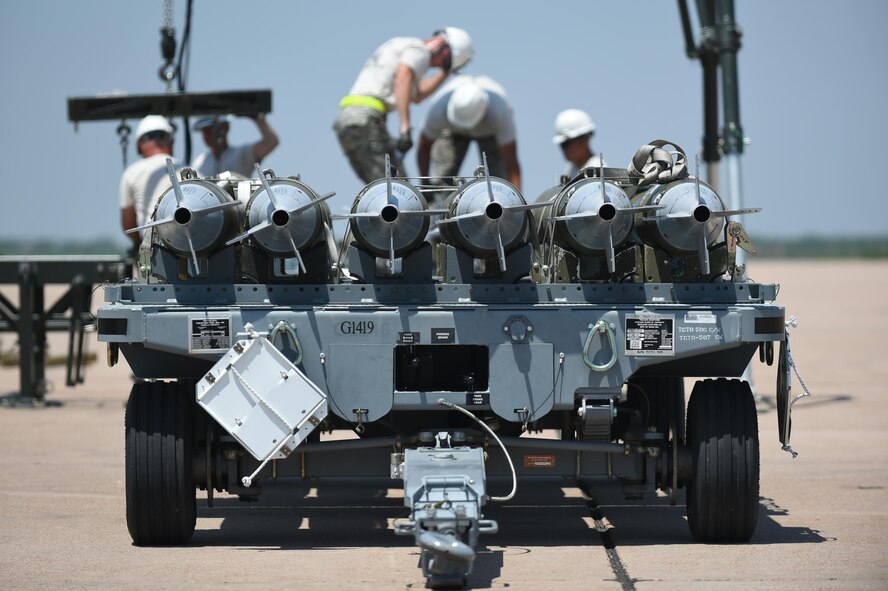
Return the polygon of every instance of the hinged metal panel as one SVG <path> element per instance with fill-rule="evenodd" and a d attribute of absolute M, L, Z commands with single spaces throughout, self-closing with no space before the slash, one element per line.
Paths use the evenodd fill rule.
<path fill-rule="evenodd" d="M 274 457 L 285 457 L 302 442 L 327 415 L 327 396 L 263 336 L 249 340 L 238 341 L 197 384 L 197 402 L 259 461 Z"/>

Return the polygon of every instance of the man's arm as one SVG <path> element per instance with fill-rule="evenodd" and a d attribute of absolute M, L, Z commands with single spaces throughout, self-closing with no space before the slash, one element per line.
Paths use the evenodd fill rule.
<path fill-rule="evenodd" d="M 433 75 L 423 79 L 419 83 L 417 93 L 412 99 L 414 103 L 420 103 L 434 93 L 447 78 L 449 73 L 441 68 L 440 70 L 433 74 Z"/>
<path fill-rule="evenodd" d="M 279 139 L 276 133 L 268 123 L 264 114 L 260 114 L 253 118 L 261 134 L 261 138 L 259 142 L 254 145 L 253 152 L 254 162 L 259 163 L 272 151 L 279 145 Z"/>
<path fill-rule="evenodd" d="M 507 176 L 508 181 L 521 191 L 521 176 L 520 165 L 517 156 L 517 141 L 500 146 L 500 150 Z"/>
<path fill-rule="evenodd" d="M 420 136 L 417 152 L 417 163 L 419 171 L 419 175 L 424 177 L 429 176 L 430 164 L 430 156 L 433 140 L 421 133 Z"/>
<path fill-rule="evenodd" d="M 121 207 L 121 226 L 124 231 L 137 227 L 137 217 L 135 209 L 133 206 Z M 139 246 L 142 240 L 139 232 L 134 232 L 129 234 L 125 234 L 132 242 L 135 247 Z"/>
<path fill-rule="evenodd" d="M 400 122 L 400 126 L 399 130 L 401 134 L 408 132 L 410 128 L 410 99 L 415 76 L 413 70 L 405 64 L 402 63 L 398 65 L 394 82 L 394 95 L 398 114 Z"/>

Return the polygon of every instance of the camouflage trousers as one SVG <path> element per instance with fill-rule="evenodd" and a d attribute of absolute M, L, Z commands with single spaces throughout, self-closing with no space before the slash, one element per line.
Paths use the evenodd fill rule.
<path fill-rule="evenodd" d="M 456 184 L 451 177 L 458 175 L 471 141 L 477 142 L 479 153 L 479 165 L 482 161 L 481 152 L 486 153 L 490 176 L 505 178 L 506 173 L 498 144 L 493 136 L 481 138 L 474 138 L 454 133 L 446 128 L 434 142 L 431 151 L 431 173 L 434 184 L 449 185 L 455 186 Z M 442 204 L 450 192 L 444 191 L 429 194 L 431 201 L 437 206 Z"/>
<path fill-rule="evenodd" d="M 356 174 L 366 183 L 385 177 L 384 162 L 385 154 L 389 154 L 391 163 L 396 168 L 398 176 L 407 176 L 401 157 L 395 148 L 393 139 L 386 129 L 386 115 L 372 109 L 361 107 L 346 107 L 341 110 L 334 123 L 333 127 L 342 148 Z"/>

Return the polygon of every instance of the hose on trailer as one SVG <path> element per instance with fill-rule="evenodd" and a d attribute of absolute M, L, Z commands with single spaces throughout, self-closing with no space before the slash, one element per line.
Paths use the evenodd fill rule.
<path fill-rule="evenodd" d="M 510 468 L 512 476 L 512 489 L 508 495 L 501 497 L 490 496 L 489 501 L 503 502 L 511 500 L 515 495 L 517 491 L 517 475 L 512 461 L 504 445 L 496 434 L 487 425 L 468 410 L 456 404 L 447 401 L 439 398 L 438 403 L 439 404 L 460 412 L 473 420 L 489 433 L 501 448 L 506 458 Z"/>

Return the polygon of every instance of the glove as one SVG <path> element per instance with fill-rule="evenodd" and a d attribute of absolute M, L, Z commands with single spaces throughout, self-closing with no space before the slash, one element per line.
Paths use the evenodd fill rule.
<path fill-rule="evenodd" d="M 411 149 L 413 145 L 413 141 L 411 137 L 411 131 L 409 128 L 406 132 L 402 132 L 398 139 L 396 143 L 396 147 L 402 154 L 405 153 Z"/>

